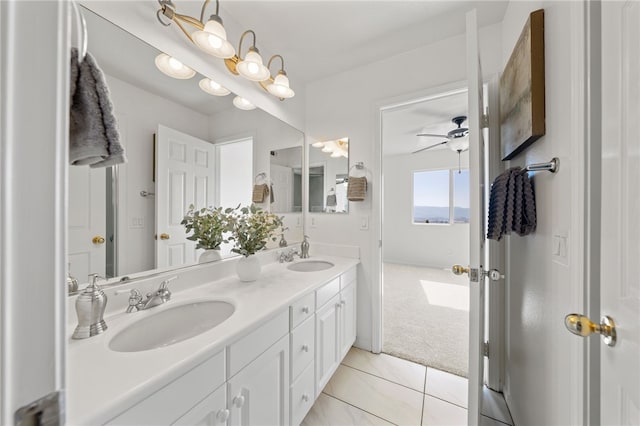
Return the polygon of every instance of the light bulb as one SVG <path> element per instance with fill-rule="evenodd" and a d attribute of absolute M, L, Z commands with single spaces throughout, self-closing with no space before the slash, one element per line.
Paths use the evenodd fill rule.
<path fill-rule="evenodd" d="M 236 68 L 239 74 L 251 81 L 263 81 L 268 80 L 270 76 L 270 72 L 263 64 L 262 59 L 256 48 L 251 48 L 243 60 L 242 60 L 237 64 Z"/>
<path fill-rule="evenodd" d="M 164 53 L 162 53 L 155 57 L 155 64 L 158 69 L 165 74 L 173 78 L 180 79 L 188 79 L 194 76 L 197 73 L 192 69 L 185 65 L 180 61 Z"/>
<path fill-rule="evenodd" d="M 227 40 L 226 31 L 223 26 L 221 18 L 216 15 L 212 15 L 202 30 L 195 31 L 192 35 L 193 41 L 199 48 L 209 54 L 219 58 L 232 58 L 235 54 L 235 49 Z"/>
<path fill-rule="evenodd" d="M 254 62 L 249 62 L 247 68 L 249 72 L 250 73 L 254 75 L 258 73 L 260 70 L 259 65 Z"/>
<path fill-rule="evenodd" d="M 208 78 L 203 78 L 205 79 L 200 80 L 199 85 L 202 90 L 212 95 L 217 96 L 225 96 L 231 93 L 230 91 L 215 81 Z"/>
<path fill-rule="evenodd" d="M 246 99 L 240 96 L 236 96 L 233 101 L 234 106 L 235 106 L 240 109 L 245 110 L 252 110 L 256 108 L 256 106 L 254 105 Z"/>

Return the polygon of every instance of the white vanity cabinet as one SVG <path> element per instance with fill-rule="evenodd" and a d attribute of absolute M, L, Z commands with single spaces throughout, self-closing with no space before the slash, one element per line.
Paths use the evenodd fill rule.
<path fill-rule="evenodd" d="M 316 313 L 316 395 L 319 395 L 356 339 L 356 269 L 352 268 L 337 279 L 327 284 L 316 291 L 318 309 Z"/>
<path fill-rule="evenodd" d="M 227 404 L 226 395 L 226 386 L 223 385 L 212 393 L 190 410 L 174 423 L 175 426 L 217 426 L 226 425 L 229 417 L 230 411 L 226 408 Z"/>
<path fill-rule="evenodd" d="M 289 425 L 289 335 L 282 338 L 228 381 L 227 387 L 229 416 L 228 425 Z"/>

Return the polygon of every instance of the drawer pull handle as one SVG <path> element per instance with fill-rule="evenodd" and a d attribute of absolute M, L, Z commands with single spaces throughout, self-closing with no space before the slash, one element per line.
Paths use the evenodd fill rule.
<path fill-rule="evenodd" d="M 309 346 L 307 345 L 303 345 L 302 347 L 302 351 L 307 352 L 309 352 Z"/>
<path fill-rule="evenodd" d="M 229 416 L 230 413 L 228 409 L 219 409 L 216 415 L 216 419 L 221 423 L 225 423 L 228 420 Z"/>
<path fill-rule="evenodd" d="M 306 394 L 302 394 L 302 399 L 304 402 L 308 402 L 309 400 L 309 395 L 308 395 L 305 393 Z"/>
<path fill-rule="evenodd" d="M 305 307 L 301 307 L 303 308 L 301 309 L 304 314 L 308 314 L 309 312 L 309 307 L 307 306 L 303 306 Z"/>
<path fill-rule="evenodd" d="M 233 401 L 234 405 L 238 408 L 240 408 L 244 405 L 245 401 L 245 397 L 241 395 L 234 397 Z"/>

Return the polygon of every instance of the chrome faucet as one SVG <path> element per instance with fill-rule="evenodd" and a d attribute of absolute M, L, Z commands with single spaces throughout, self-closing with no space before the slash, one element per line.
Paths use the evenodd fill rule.
<path fill-rule="evenodd" d="M 293 248 L 286 251 L 284 251 L 280 252 L 279 257 L 279 263 L 287 262 L 291 262 L 294 260 L 294 256 L 296 255 L 300 255 L 300 254 L 297 249 Z"/>
<path fill-rule="evenodd" d="M 179 276 L 174 276 L 161 282 L 161 283 L 158 289 L 155 293 L 147 293 L 145 300 L 137 289 L 132 289 L 130 293 L 129 302 L 126 312 L 130 313 L 134 311 L 145 310 L 159 305 L 165 303 L 171 299 L 171 292 L 168 287 L 169 282 L 176 280 Z"/>

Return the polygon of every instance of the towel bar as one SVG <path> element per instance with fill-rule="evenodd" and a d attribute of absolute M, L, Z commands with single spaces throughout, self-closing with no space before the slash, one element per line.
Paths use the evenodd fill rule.
<path fill-rule="evenodd" d="M 155 195 L 155 193 L 150 192 L 143 190 L 144 191 L 140 191 L 140 196 L 143 197 L 154 197 Z"/>
<path fill-rule="evenodd" d="M 548 171 L 552 173 L 557 172 L 559 167 L 559 159 L 555 156 L 551 161 L 543 163 L 538 163 L 527 165 L 525 169 L 527 171 Z"/>

